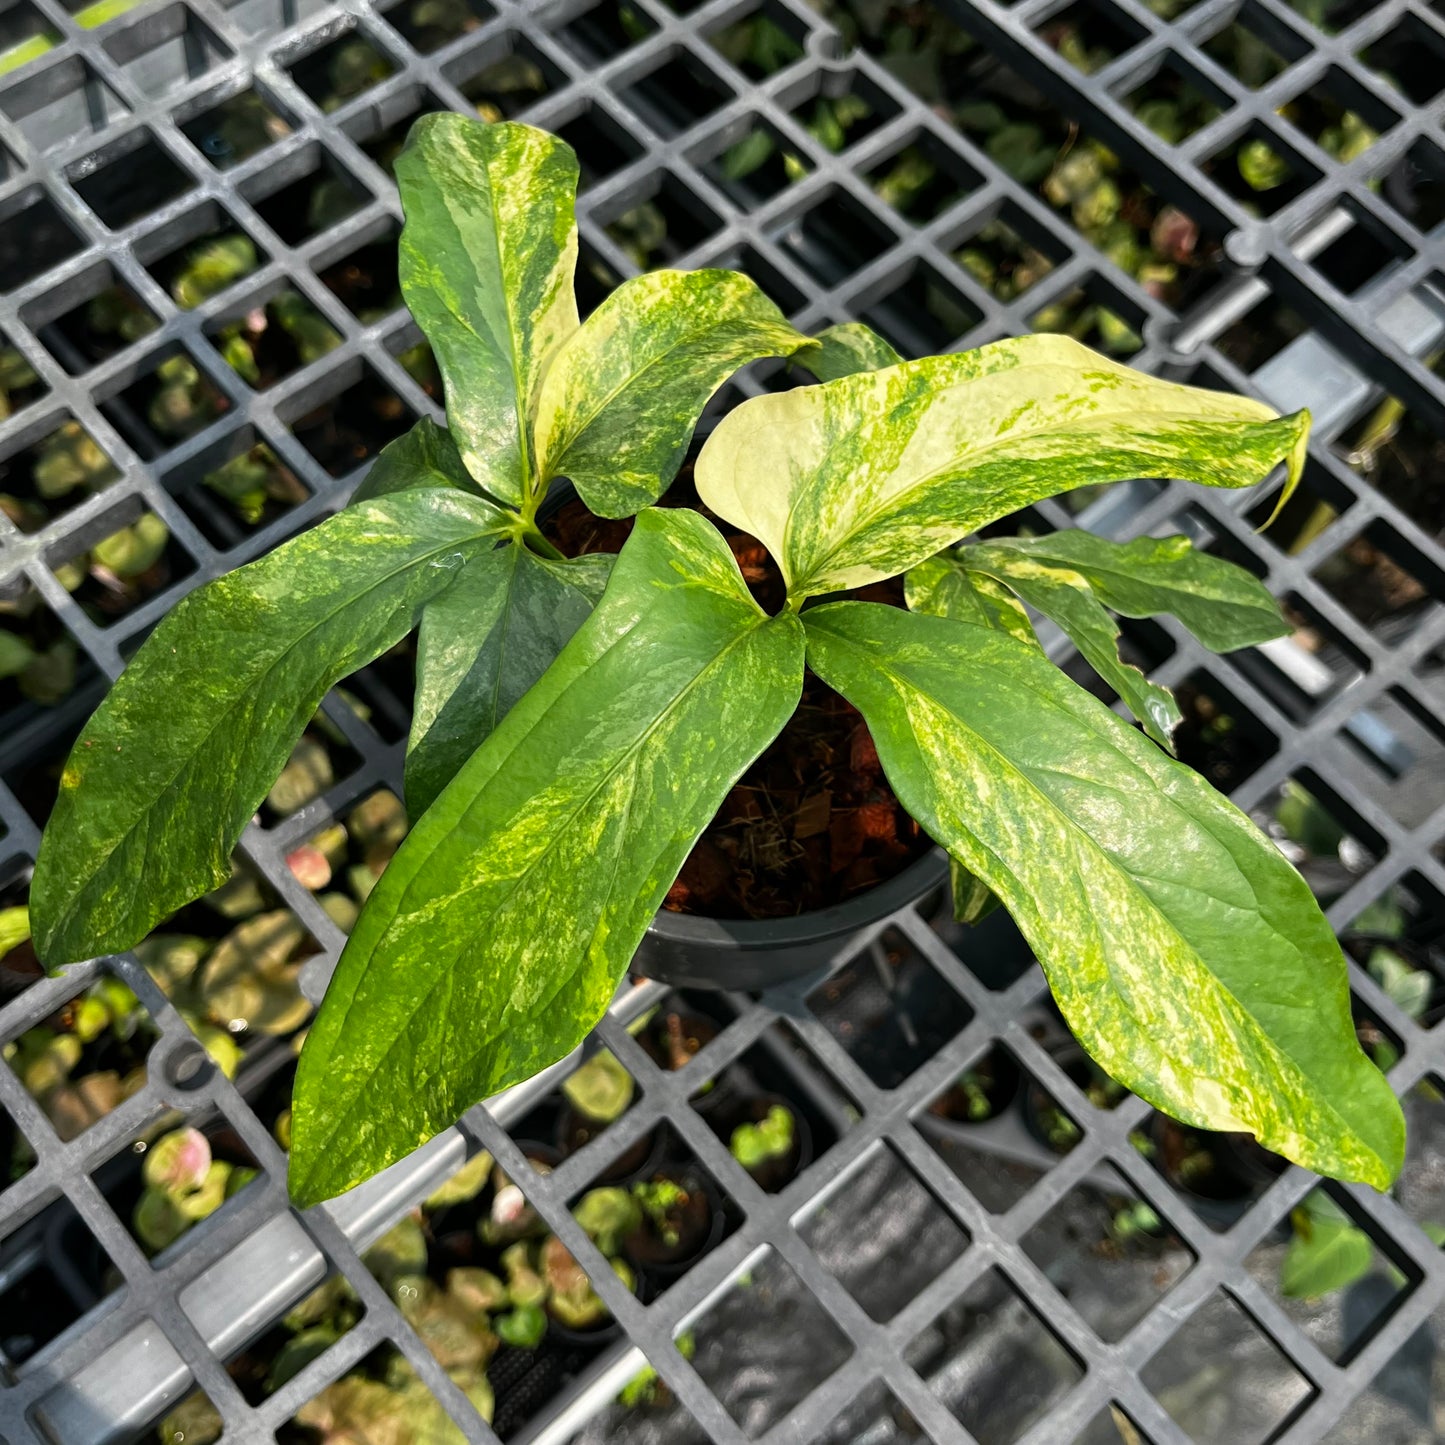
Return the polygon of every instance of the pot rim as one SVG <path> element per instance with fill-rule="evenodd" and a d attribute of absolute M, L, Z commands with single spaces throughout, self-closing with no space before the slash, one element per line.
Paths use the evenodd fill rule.
<path fill-rule="evenodd" d="M 766 919 L 718 919 L 660 909 L 647 930 L 664 941 L 743 951 L 774 950 L 851 935 L 907 906 L 935 887 L 948 881 L 947 853 L 936 845 L 894 876 L 841 903 L 789 917 Z"/>

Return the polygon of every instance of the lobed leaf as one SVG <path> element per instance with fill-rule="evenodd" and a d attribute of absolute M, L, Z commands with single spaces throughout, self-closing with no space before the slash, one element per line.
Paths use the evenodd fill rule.
<path fill-rule="evenodd" d="M 1171 691 L 1148 680 L 1140 669 L 1124 662 L 1118 653 L 1118 627 L 1095 595 L 1087 579 L 1069 567 L 1036 559 L 1033 555 L 1013 549 L 1009 542 L 964 545 L 954 554 L 960 566 L 972 572 L 984 574 L 1013 591 L 1024 602 L 1055 622 L 1071 639 L 1089 665 L 1108 683 L 1159 746 L 1172 750 L 1171 734 L 1182 718 Z"/>
<path fill-rule="evenodd" d="M 562 347 L 543 382 L 537 408 L 536 433 L 542 476 L 567 476 L 593 513 L 606 517 L 625 517 L 658 500 L 676 475 L 701 412 L 718 387 L 740 367 L 764 357 L 789 355 L 813 343 L 789 325 L 779 309 L 747 276 L 724 270 L 659 270 L 631 279 L 613 291 Z"/>
<path fill-rule="evenodd" d="M 971 572 L 953 554 L 941 553 L 919 564 L 904 575 L 905 599 L 910 610 L 994 628 L 1037 648 L 1037 639 L 1026 612 L 1016 597 L 986 574 Z"/>
<path fill-rule="evenodd" d="M 395 167 L 406 219 L 399 243 L 399 273 L 404 299 L 432 347 L 445 383 L 448 422 L 467 470 L 491 496 L 515 506 L 524 505 L 539 487 L 528 431 L 542 374 L 553 353 L 579 326 L 573 287 L 578 241 L 574 212 L 578 167 L 573 150 L 553 135 L 515 122 L 485 124 L 452 112 L 424 114 L 414 125 Z"/>
<path fill-rule="evenodd" d="M 809 666 L 863 712 L 890 783 L 911 814 L 1007 906 L 1042 963 L 1059 1006 L 1076 1037 L 1112 1076 L 1169 1114 L 1196 1127 L 1253 1131 L 1264 1146 L 1321 1173 L 1387 1188 L 1403 1162 L 1404 1122 L 1396 1097 L 1355 1040 L 1344 956 L 1304 882 L 1269 840 L 1192 771 L 1173 761 L 1056 670 L 1040 653 L 990 629 L 867 603 L 842 602 L 805 612 Z"/>
<path fill-rule="evenodd" d="M 348 942 L 301 1057 L 293 1102 L 292 1198 L 303 1205 L 337 1194 L 416 1148 L 480 1099 L 545 1067 L 570 1051 L 601 1015 L 688 851 L 738 777 L 782 727 L 802 693 L 803 631 L 795 615 L 767 618 L 754 603 L 720 534 L 698 513 L 647 509 L 620 554 L 602 601 L 536 685 L 516 705 L 419 822 L 382 876 Z"/>
<path fill-rule="evenodd" d="M 1280 1266 L 1280 1292 L 1287 1298 L 1314 1299 L 1347 1287 L 1368 1274 L 1374 1263 L 1374 1246 L 1369 1236 L 1340 1211 L 1340 1217 L 1333 1218 L 1310 1213 L 1302 1207 L 1295 1211 L 1295 1231 Z"/>
<path fill-rule="evenodd" d="M 1260 581 L 1238 565 L 1195 549 L 1187 537 L 1141 538 L 1120 544 L 1081 530 L 1068 529 L 1037 538 L 1014 538 L 995 545 L 1044 565 L 1067 567 L 1083 578 L 1103 605 L 1123 615 L 1136 618 L 1172 614 L 1212 651 L 1225 652 L 1285 635 L 1291 630 L 1274 598 Z"/>
<path fill-rule="evenodd" d="M 451 433 L 424 417 L 402 436 L 383 447 L 351 498 L 351 505 L 407 491 L 449 488 L 480 496 L 480 489 L 467 471 Z"/>
<path fill-rule="evenodd" d="M 30 900 L 37 952 L 51 966 L 131 947 L 169 914 L 230 877 L 230 853 L 329 688 L 397 643 L 415 624 L 420 609 L 452 583 L 468 558 L 491 549 L 510 519 L 485 500 L 452 490 L 406 492 L 353 506 L 256 561 L 188 594 L 156 628 L 84 728 L 69 758 L 37 858 Z"/>
<path fill-rule="evenodd" d="M 820 381 L 825 382 L 860 372 L 874 370 L 899 364 L 904 359 L 887 341 L 863 323 L 851 322 L 828 327 L 814 338 L 816 346 L 798 354 L 796 360 Z"/>
<path fill-rule="evenodd" d="M 751 399 L 726 416 L 704 447 L 696 467 L 697 489 L 706 506 L 763 542 L 777 559 L 794 598 L 863 586 L 904 571 L 976 529 L 1030 502 L 1077 486 L 1140 477 L 1169 477 L 1227 487 L 1251 486 L 1283 459 L 1289 466 L 1286 496 L 1297 482 L 1309 429 L 1305 412 L 1282 418 L 1254 400 L 1160 381 L 1103 358 L 1065 336 L 1039 335 L 1001 341 L 967 353 L 929 358 Z"/>
<path fill-rule="evenodd" d="M 464 763 L 549 666 L 601 597 L 614 557 L 597 554 L 560 562 L 540 558 L 515 541 L 469 563 L 453 585 L 423 610 L 419 635 L 416 694 L 406 762 L 406 798 L 413 816 L 424 812 Z"/>

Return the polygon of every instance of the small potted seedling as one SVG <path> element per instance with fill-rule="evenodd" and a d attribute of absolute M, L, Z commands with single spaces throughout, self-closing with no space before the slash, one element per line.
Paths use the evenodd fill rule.
<path fill-rule="evenodd" d="M 651 1017 L 639 1035 L 639 1044 L 660 1068 L 673 1072 L 681 1070 L 721 1032 L 723 1023 L 702 1013 L 695 1005 L 674 997 Z M 735 1094 L 725 1073 L 718 1078 L 701 1081 L 692 1101 L 694 1107 L 705 1116 L 723 1108 Z"/>
<path fill-rule="evenodd" d="M 257 1175 L 255 1168 L 214 1158 L 210 1142 L 200 1130 L 187 1126 L 166 1133 L 147 1148 L 142 1166 L 143 1191 L 132 1212 L 132 1228 L 148 1253 L 158 1254 L 202 1220 L 215 1212 Z"/>
<path fill-rule="evenodd" d="M 498 1163 L 493 1165 L 492 1194 L 486 1217 L 478 1222 L 477 1231 L 482 1243 L 494 1247 L 504 1246 L 541 1232 L 543 1228 L 539 1215 L 527 1199 L 521 1187 L 512 1180 Z M 533 1143 L 521 1145 L 531 1167 L 538 1173 L 545 1175 L 560 1161 L 557 1152 L 547 1146 Z"/>
<path fill-rule="evenodd" d="M 1153 1161 L 1167 1180 L 1189 1198 L 1192 1206 L 1203 1217 L 1220 1224 L 1232 1224 L 1286 1167 L 1285 1161 L 1261 1149 L 1252 1136 L 1195 1129 L 1160 1113 L 1152 1116 L 1142 1138 L 1149 1146 L 1141 1149 Z"/>
<path fill-rule="evenodd" d="M 668 1387 L 654 1367 L 647 1363 L 620 1391 L 616 1402 L 628 1410 L 667 1405 L 671 1397 Z M 691 1360 L 696 1352 L 696 1337 L 691 1331 L 683 1331 L 674 1342 L 677 1351 L 685 1360 Z"/>
<path fill-rule="evenodd" d="M 664 1170 L 631 1186 L 631 1195 L 640 1210 L 640 1220 L 625 1240 L 625 1253 L 632 1262 L 656 1277 L 665 1278 L 681 1274 L 719 1241 L 726 1224 L 721 1205 L 696 1171 Z"/>
<path fill-rule="evenodd" d="M 565 1103 L 559 1114 L 557 1126 L 557 1142 L 564 1155 L 575 1152 L 600 1135 L 630 1107 L 636 1090 L 632 1077 L 610 1051 L 604 1049 L 597 1052 L 564 1081 L 562 1088 Z M 637 1175 L 647 1168 L 661 1144 L 660 1131 L 654 1130 L 639 1139 L 595 1176 L 599 1183 L 608 1184 Z"/>
<path fill-rule="evenodd" d="M 1019 1071 L 1011 1056 L 1004 1049 L 996 1047 L 961 1073 L 948 1088 L 935 1098 L 917 1122 L 925 1133 L 953 1136 L 966 1135 L 968 1130 L 999 1116 L 1016 1098 L 1019 1086 Z"/>
<path fill-rule="evenodd" d="M 760 1096 L 749 1101 L 748 1110 L 752 1118 L 739 1123 L 732 1129 L 729 1140 L 730 1153 L 765 1191 L 776 1192 L 807 1164 L 811 1153 L 810 1132 L 806 1124 L 786 1103 L 774 1096 Z"/>
<path fill-rule="evenodd" d="M 79 996 L 3 1047 L 3 1058 L 41 1108 L 62 1140 L 72 1140 L 142 1087 L 145 1081 L 144 1056 L 155 1030 L 133 991 L 118 977 L 103 974 Z"/>

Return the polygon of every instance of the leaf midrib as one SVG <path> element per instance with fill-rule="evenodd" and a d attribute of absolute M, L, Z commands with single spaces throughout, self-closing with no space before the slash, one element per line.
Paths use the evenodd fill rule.
<path fill-rule="evenodd" d="M 907 712 L 906 684 L 934 701 L 986 752 L 1001 763 L 1006 773 L 1018 777 L 1074 833 L 1117 874 L 1126 880 L 1128 888 L 1141 897 L 1145 905 L 1165 921 L 1170 931 L 1198 962 L 1203 972 L 1238 1011 L 1239 1016 L 1254 1023 L 1256 1034 L 1264 1040 L 1273 1054 L 1286 1062 L 1297 1077 L 1309 1082 L 1313 1077 L 1293 1056 L 1264 1035 L 1253 1015 L 1180 931 L 1174 920 L 1162 911 L 1133 875 L 1100 846 L 1089 833 L 1070 817 L 1052 797 L 1030 781 L 1027 775 L 993 744 L 983 737 L 951 707 L 926 688 L 911 683 L 897 668 L 829 628 L 830 636 L 843 642 L 890 680 L 902 709 Z M 1379 1159 L 1379 1154 L 1360 1133 L 1356 1125 L 1338 1112 L 1334 1105 L 1312 1091 L 1314 1104 L 1325 1109 L 1344 1126 L 1349 1137 L 1369 1156 Z M 1042 706 L 1051 711 L 1061 711 L 1049 694 L 1035 687 L 1028 679 L 1015 677 L 1015 681 L 1038 697 Z M 1118 753 L 1109 741 L 1090 728 L 1094 736 Z M 1241 870 L 1240 876 L 1254 892 L 1253 881 Z M 1000 860 L 1000 864 L 1009 874 L 1014 871 Z M 1293 948 L 1292 941 L 1276 933 L 1282 940 Z M 1079 720 L 1064 712 L 1074 723 Z M 1119 753 L 1125 764 L 1131 761 Z M 997 857 L 990 849 L 983 850 Z M 1212 838 L 1212 830 L 1205 828 Z"/>
<path fill-rule="evenodd" d="M 947 464 L 912 480 L 903 489 L 883 495 L 876 505 L 860 511 L 848 534 L 838 539 L 801 580 L 791 583 L 789 591 L 800 596 L 817 595 L 817 577 L 824 576 L 836 557 L 859 535 L 873 526 L 890 511 L 903 507 L 917 490 L 952 474 L 974 468 L 991 453 L 1026 440 L 1033 441 L 1059 433 L 1087 433 L 1118 424 L 1127 411 L 1091 415 L 1087 420 L 1058 423 L 1030 431 L 1014 431 L 960 454 Z M 1268 420 L 1235 422 L 1230 418 L 1208 418 L 1192 412 L 1148 412 L 1149 423 L 1164 426 L 1180 422 L 1216 421 L 1222 425 L 1269 425 Z M 795 513 L 791 508 L 784 538 L 784 555 L 791 549 L 792 521 Z M 990 505 L 1006 491 L 1007 487 L 998 487 L 987 498 L 978 498 L 979 506 Z M 972 522 L 967 531 L 974 531 L 996 517 Z M 845 435 L 852 436 L 863 428 L 861 423 Z"/>
<path fill-rule="evenodd" d="M 578 816 L 624 765 L 632 766 L 641 747 L 694 689 L 736 647 L 773 619 L 760 616 L 713 655 L 668 705 L 614 761 L 586 794 L 580 797 L 565 826 L 559 826 L 523 874 L 488 909 L 487 918 L 492 919 L 530 878 L 575 823 Z M 464 942 L 454 951 L 451 962 L 442 969 L 398 1025 L 393 1039 L 371 1067 L 366 1087 L 370 1087 L 390 1057 L 407 1039 L 411 1023 L 443 984 L 451 979 L 463 954 L 468 950 L 478 933 L 486 926 L 485 921 L 468 932 Z M 411 887 L 445 839 L 442 839 L 419 862 L 391 917 L 368 953 L 367 968 L 376 956 L 377 950 L 395 925 Z M 316 1147 L 319 1152 L 334 1139 L 339 1128 L 361 1106 L 359 1098 L 327 1133 L 325 1141 Z M 641 622 L 636 623 L 618 636 L 590 666 L 622 644 Z M 498 1033 L 487 1034 L 464 1062 L 469 1063 L 494 1042 Z M 357 994 L 354 989 L 347 1003 L 348 1015 L 334 1037 L 341 1039 Z M 563 692 L 528 730 L 533 731 L 565 696 Z M 567 972 L 549 997 L 554 997 L 568 978 L 577 976 L 577 967 Z"/>

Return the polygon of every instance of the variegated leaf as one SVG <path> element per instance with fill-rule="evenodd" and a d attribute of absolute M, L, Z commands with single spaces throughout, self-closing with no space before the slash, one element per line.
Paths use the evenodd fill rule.
<path fill-rule="evenodd" d="M 424 417 L 407 432 L 383 448 L 352 496 L 351 505 L 411 490 L 451 488 L 479 496 L 480 489 L 465 468 L 451 433 Z"/>
<path fill-rule="evenodd" d="M 573 209 L 579 167 L 571 148 L 553 135 L 516 122 L 485 124 L 452 112 L 427 113 L 416 122 L 395 166 L 406 219 L 399 246 L 399 272 L 405 301 L 432 346 L 445 383 L 448 422 L 468 471 L 491 496 L 518 507 L 539 487 L 529 430 L 542 373 L 553 353 L 579 326 L 573 285 L 578 241 Z"/>
<path fill-rule="evenodd" d="M 536 557 L 525 545 L 514 543 L 471 561 L 453 586 L 423 610 L 418 642 L 416 695 L 406 763 L 406 802 L 413 816 L 419 816 L 562 650 L 603 593 L 614 557 L 598 553 L 563 562 Z"/>
<path fill-rule="evenodd" d="M 1234 488 L 1259 482 L 1282 459 L 1290 465 L 1286 494 L 1298 482 L 1309 421 L 1305 412 L 1281 418 L 1256 401 L 1153 379 L 1098 355 L 1064 336 L 1038 335 L 998 342 L 969 353 L 931 358 L 751 399 L 726 417 L 704 447 L 695 472 L 700 496 L 713 511 L 760 539 L 777 559 L 794 598 L 858 587 L 900 573 L 987 523 L 1038 499 L 1076 486 L 1139 477 L 1169 477 Z"/>
<path fill-rule="evenodd" d="M 290 1180 L 293 1199 L 304 1205 L 338 1193 L 413 1150 L 481 1098 L 534 1073 L 569 1052 L 604 1011 L 647 925 L 696 839 L 741 773 L 781 729 L 801 696 L 804 633 L 796 615 L 765 616 L 752 600 L 721 534 L 694 511 L 650 509 L 641 513 L 599 605 L 536 685 L 516 705 L 418 823 L 383 875 L 348 942 L 302 1054 L 295 1085 Z"/>
<path fill-rule="evenodd" d="M 543 383 L 537 407 L 536 436 L 542 476 L 569 477 L 592 512 L 605 517 L 625 517 L 656 501 L 675 477 L 702 410 L 717 388 L 741 366 L 767 356 L 786 356 L 813 343 L 789 325 L 775 304 L 747 276 L 724 270 L 680 271 L 660 270 L 634 278 L 613 291 L 560 350 Z"/>
<path fill-rule="evenodd" d="M 1037 647 L 1037 639 L 1026 612 L 1016 596 L 982 572 L 969 572 L 954 554 L 941 553 L 920 563 L 904 576 L 905 599 L 910 610 L 995 628 L 1023 642 Z"/>
<path fill-rule="evenodd" d="M 899 364 L 904 359 L 887 341 L 863 323 L 849 322 L 828 327 L 815 337 L 816 346 L 798 354 L 795 360 L 820 381 L 827 382 L 845 376 Z"/>
<path fill-rule="evenodd" d="M 1119 629 L 1081 574 L 1062 564 L 1050 564 L 1004 542 L 967 545 L 956 550 L 955 558 L 968 572 L 993 578 L 1061 628 L 1098 675 L 1111 686 L 1155 742 L 1172 751 L 1172 733 L 1182 717 L 1171 691 L 1148 680 L 1138 668 L 1124 662 L 1118 651 Z"/>
<path fill-rule="evenodd" d="M 37 951 L 52 966 L 130 947 L 176 909 L 228 880 L 231 850 L 332 685 L 392 647 L 413 628 L 422 607 L 454 581 L 469 559 L 491 550 L 512 519 L 487 501 L 455 490 L 424 490 L 385 496 L 347 509 L 257 560 L 185 596 L 151 634 L 81 733 L 61 778 L 59 794 L 39 850 L 30 899 Z"/>
<path fill-rule="evenodd" d="M 1285 635 L 1291 630 L 1274 598 L 1258 579 L 1234 563 L 1195 549 L 1187 537 L 1141 538 L 1123 543 L 1110 541 L 1076 528 L 1034 538 L 1014 538 L 994 545 L 1047 566 L 1065 567 L 1085 579 L 1099 601 L 1111 610 L 1136 619 L 1169 613 L 1179 619 L 1203 645 L 1218 653 L 1256 644 Z"/>
<path fill-rule="evenodd" d="M 991 629 L 867 603 L 841 602 L 805 611 L 809 665 L 865 716 L 889 781 L 908 811 L 1006 904 L 1043 965 L 1055 997 L 1075 1036 L 1113 1077 L 1171 1115 L 1198 1128 L 1253 1131 L 1266 1147 L 1321 1173 L 1386 1188 L 1400 1170 L 1405 1126 L 1395 1095 L 1355 1040 L 1344 956 L 1307 886 L 1270 841 L 1196 774 L 1166 756 L 1031 649 Z"/>

